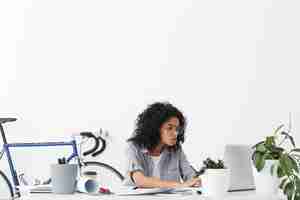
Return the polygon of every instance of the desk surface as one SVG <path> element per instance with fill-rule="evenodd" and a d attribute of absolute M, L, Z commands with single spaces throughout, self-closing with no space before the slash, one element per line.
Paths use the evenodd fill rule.
<path fill-rule="evenodd" d="M 98 199 L 105 200 L 142 200 L 165 199 L 173 199 L 196 200 L 272 200 L 285 200 L 285 198 L 280 197 L 270 197 L 262 196 L 255 194 L 255 191 L 247 192 L 235 192 L 229 193 L 225 196 L 221 198 L 216 198 L 195 194 L 196 193 L 190 194 L 165 194 L 147 195 L 129 196 L 107 195 L 94 195 L 82 194 L 78 193 L 71 195 L 46 194 L 31 194 L 23 197 L 19 200 L 42 200 L 40 199 L 47 200 L 100 200 Z"/>

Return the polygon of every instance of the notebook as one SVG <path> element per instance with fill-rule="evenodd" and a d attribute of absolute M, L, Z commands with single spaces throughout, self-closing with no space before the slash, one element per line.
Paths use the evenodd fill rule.
<path fill-rule="evenodd" d="M 52 193 L 52 189 L 51 185 L 37 185 L 35 186 L 31 186 L 30 191 L 30 193 Z"/>
<path fill-rule="evenodd" d="M 114 194 L 122 196 L 137 195 L 141 195 L 166 194 L 177 194 L 190 193 L 196 190 L 201 190 L 201 188 L 138 188 L 138 189 L 130 187 L 125 187 L 123 188 Z"/>

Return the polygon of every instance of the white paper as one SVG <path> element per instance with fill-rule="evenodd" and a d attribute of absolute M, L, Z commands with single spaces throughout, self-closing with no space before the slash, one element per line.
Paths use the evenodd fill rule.
<path fill-rule="evenodd" d="M 21 189 L 24 190 L 28 190 L 29 193 L 50 193 L 52 192 L 52 188 L 51 184 L 46 184 L 48 185 L 40 185 L 24 186 L 19 186 L 20 191 Z"/>
<path fill-rule="evenodd" d="M 123 188 L 116 192 L 116 195 L 141 195 L 152 194 L 165 193 L 169 192 L 173 190 L 173 188 L 140 188 L 136 189 L 130 188 Z"/>
<path fill-rule="evenodd" d="M 183 195 L 192 194 L 196 192 L 198 190 L 202 190 L 199 188 L 142 188 L 134 189 L 129 187 L 126 187 L 122 188 L 114 194 L 123 196 L 126 195 L 135 195 L 160 194 L 176 194 Z"/>

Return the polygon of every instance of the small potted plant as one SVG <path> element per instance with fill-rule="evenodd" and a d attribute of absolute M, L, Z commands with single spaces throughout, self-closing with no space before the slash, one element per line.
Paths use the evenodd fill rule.
<path fill-rule="evenodd" d="M 291 131 L 290 125 L 287 131 L 283 131 L 284 125 L 281 125 L 275 130 L 273 135 L 268 136 L 262 141 L 253 146 L 254 152 L 253 150 L 252 159 L 254 167 L 254 175 L 256 187 L 257 194 L 271 195 L 275 194 L 281 189 L 286 196 L 288 200 L 300 200 L 300 178 L 299 174 L 300 158 L 300 149 L 296 147 L 295 141 L 294 140 L 290 133 Z M 286 142 L 290 142 L 287 145 Z"/>
<path fill-rule="evenodd" d="M 210 196 L 224 196 L 228 190 L 229 184 L 229 171 L 225 166 L 223 161 L 221 160 L 215 161 L 209 158 L 207 158 L 207 159 L 203 161 L 203 166 L 204 165 L 199 172 L 200 174 L 204 174 L 202 176 L 202 183 L 206 193 Z"/>

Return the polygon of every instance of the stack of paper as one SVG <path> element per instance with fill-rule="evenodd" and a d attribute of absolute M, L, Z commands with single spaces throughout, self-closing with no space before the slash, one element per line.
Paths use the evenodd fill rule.
<path fill-rule="evenodd" d="M 136 189 L 132 188 L 123 188 L 119 191 L 115 193 L 118 195 L 140 195 L 151 194 L 166 193 L 171 191 L 173 189 L 171 188 L 140 188 Z"/>
<path fill-rule="evenodd" d="M 38 185 L 34 186 L 31 186 L 30 191 L 30 193 L 50 193 L 52 192 L 52 188 L 51 185 Z"/>

